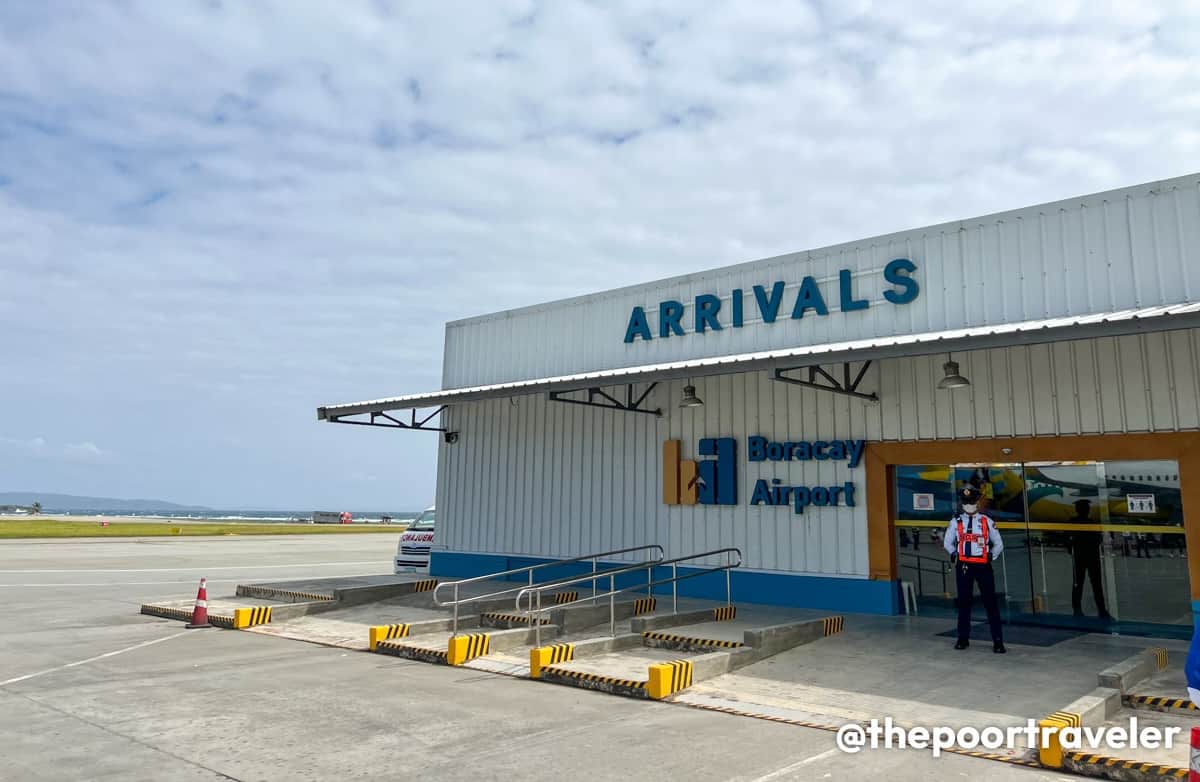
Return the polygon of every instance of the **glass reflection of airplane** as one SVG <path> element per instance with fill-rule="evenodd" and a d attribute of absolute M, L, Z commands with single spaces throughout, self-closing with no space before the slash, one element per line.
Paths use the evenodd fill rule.
<path fill-rule="evenodd" d="M 957 508 L 947 508 L 947 487 L 973 483 L 983 492 L 985 509 L 998 520 L 1024 520 L 1027 501 L 1031 521 L 1055 523 L 1072 521 L 1076 516 L 1074 502 L 1080 499 L 1090 499 L 1089 517 L 1094 523 L 1109 518 L 1130 516 L 1125 499 L 1128 494 L 1155 494 L 1157 501 L 1155 514 L 1136 514 L 1139 521 L 1169 521 L 1178 506 L 1178 470 L 1171 463 L 1105 463 L 1105 483 L 1100 487 L 1096 466 L 1088 463 L 1027 466 L 1012 464 L 933 466 L 922 469 L 910 468 L 897 470 L 897 486 L 904 492 L 933 494 L 942 501 L 937 503 L 936 513 L 953 513 Z M 1102 501 L 1106 507 L 1102 513 Z"/>
<path fill-rule="evenodd" d="M 952 485 L 956 488 L 969 482 L 980 489 L 985 499 L 984 505 L 993 513 L 1000 512 L 1006 514 L 1010 512 L 1023 516 L 1023 498 L 1024 483 L 1017 465 L 973 465 L 969 466 L 934 466 L 923 469 L 905 469 L 897 472 L 897 483 L 901 489 L 915 493 L 931 493 L 940 498 L 947 494 L 947 488 Z"/>
<path fill-rule="evenodd" d="M 1176 492 L 1180 491 L 1180 475 L 1175 467 L 1169 467 L 1161 462 L 1121 462 L 1106 465 L 1104 480 L 1110 493 L 1131 494 L 1153 494 L 1155 489 L 1165 489 Z M 1081 484 L 1070 480 L 1071 467 L 1043 467 L 1034 468 L 1048 480 L 1063 486 L 1075 488 L 1096 490 L 1094 483 Z"/>
<path fill-rule="evenodd" d="M 1102 519 L 1100 494 L 1106 495 L 1103 500 L 1109 517 L 1129 517 L 1126 495 L 1148 494 L 1156 496 L 1156 511 L 1152 514 L 1136 514 L 1138 518 L 1150 521 L 1168 521 L 1178 503 L 1179 482 L 1177 469 L 1170 465 L 1151 466 L 1144 462 L 1138 463 L 1109 462 L 1105 464 L 1104 487 L 1097 486 L 1099 478 L 1091 469 L 1087 474 L 1092 480 L 1079 480 L 1078 466 L 1028 467 L 1031 487 L 1043 487 L 1065 497 L 1064 489 L 1074 490 L 1074 499 L 1055 502 L 1056 510 L 1045 515 L 1045 520 L 1057 520 L 1062 511 L 1066 511 L 1065 521 L 1075 518 L 1073 502 L 1078 499 L 1089 499 L 1092 503 L 1089 516 L 1094 522 Z M 1038 508 L 1038 518 L 1051 509 Z M 1031 494 L 1031 516 L 1034 516 L 1033 503 Z"/>

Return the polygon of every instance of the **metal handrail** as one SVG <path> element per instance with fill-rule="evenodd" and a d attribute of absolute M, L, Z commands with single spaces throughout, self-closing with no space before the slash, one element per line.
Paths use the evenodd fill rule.
<path fill-rule="evenodd" d="M 743 561 L 740 549 L 729 547 L 658 562 L 632 565 L 598 574 L 567 579 L 555 585 L 547 584 L 525 587 L 519 591 L 515 600 L 515 610 L 521 611 L 521 598 L 528 595 L 528 607 L 524 610 L 535 631 L 535 645 L 540 646 L 541 613 L 561 608 L 572 603 L 541 607 L 541 595 L 548 588 L 591 581 L 593 585 L 593 594 L 591 598 L 582 598 L 570 602 L 575 603 L 607 597 L 609 601 L 610 625 L 610 636 L 615 636 L 615 595 L 646 588 L 648 596 L 652 594 L 653 587 L 670 583 L 672 587 L 672 613 L 678 613 L 677 582 L 723 570 L 726 575 L 726 605 L 731 605 L 731 570 L 741 566 Z M 677 569 L 679 563 L 720 554 L 726 554 L 726 564 L 713 566 L 679 577 Z M 647 584 L 639 584 L 619 589 L 615 589 L 615 576 L 642 570 L 647 570 Z M 669 566 L 673 569 L 670 579 L 653 580 L 654 568 Z M 607 593 L 596 595 L 595 583 L 598 578 L 609 578 L 609 589 Z M 736 563 L 731 559 L 736 554 Z M 536 595 L 536 609 L 533 603 Z"/>
<path fill-rule="evenodd" d="M 918 573 L 917 584 L 918 596 L 924 597 L 922 573 L 927 573 L 941 576 L 942 584 L 942 595 L 948 594 L 947 585 L 947 576 L 951 570 L 950 562 L 935 557 L 907 552 L 899 552 L 899 557 L 915 557 L 917 561 L 915 566 L 900 561 L 900 567 L 909 567 Z M 922 567 L 922 560 L 928 560 L 939 564 L 936 569 Z"/>
<path fill-rule="evenodd" d="M 453 619 L 452 634 L 457 635 L 459 613 L 458 609 L 460 605 L 503 596 L 527 587 L 518 586 L 496 592 L 459 599 L 459 589 L 461 585 L 496 579 L 528 572 L 528 586 L 534 586 L 533 573 L 538 570 L 591 560 L 593 574 L 597 573 L 598 559 L 605 557 L 640 551 L 649 551 L 657 554 L 657 557 L 645 561 L 651 563 L 661 563 L 665 554 L 663 547 L 657 543 L 585 555 L 569 559 L 553 561 L 450 582 L 439 583 L 433 591 L 433 601 L 436 607 L 453 607 Z M 453 599 L 448 601 L 439 600 L 438 593 L 444 588 L 453 588 Z"/>

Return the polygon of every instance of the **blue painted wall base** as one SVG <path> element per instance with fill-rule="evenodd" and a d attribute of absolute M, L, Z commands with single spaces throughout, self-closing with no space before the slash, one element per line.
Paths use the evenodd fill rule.
<path fill-rule="evenodd" d="M 899 583 L 895 581 L 792 575 L 732 570 L 731 585 L 734 602 L 763 604 L 873 614 L 894 615 L 899 613 Z M 434 551 L 431 556 L 430 575 L 438 577 L 468 578 L 556 561 L 544 558 Z M 716 571 L 678 582 L 679 596 L 715 600 L 725 600 L 725 573 Z M 576 563 L 542 569 L 534 575 L 538 582 L 591 573 L 591 563 Z M 615 577 L 615 587 L 622 588 L 647 583 L 646 573 L 638 573 Z M 656 568 L 653 580 L 661 580 L 671 577 L 669 568 Z M 679 567 L 679 576 L 699 572 L 704 569 Z M 655 594 L 670 594 L 670 584 L 654 587 Z M 606 562 L 600 564 L 601 569 L 629 563 Z M 606 579 L 598 585 L 598 591 L 606 591 L 609 587 Z M 528 575 L 521 574 L 509 580 L 526 582 Z M 571 587 L 582 591 L 591 586 L 584 584 Z"/>

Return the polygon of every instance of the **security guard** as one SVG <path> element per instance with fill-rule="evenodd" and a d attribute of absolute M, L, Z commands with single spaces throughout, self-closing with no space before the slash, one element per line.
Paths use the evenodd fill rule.
<path fill-rule="evenodd" d="M 969 642 L 974 584 L 978 583 L 987 614 L 995 653 L 1007 653 L 1003 643 L 992 562 L 1002 554 L 1003 544 L 995 524 L 990 517 L 977 512 L 981 492 L 976 487 L 969 485 L 957 492 L 963 510 L 951 520 L 943 539 L 945 550 L 950 554 L 956 575 L 958 599 L 958 616 L 957 641 L 954 648 L 960 650 L 967 649 Z"/>

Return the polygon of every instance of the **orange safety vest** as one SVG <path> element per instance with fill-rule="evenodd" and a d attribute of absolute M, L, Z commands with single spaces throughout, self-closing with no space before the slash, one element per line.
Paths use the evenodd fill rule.
<path fill-rule="evenodd" d="M 984 563 L 989 562 L 989 544 L 988 517 L 980 514 L 981 533 L 965 533 L 961 515 L 957 523 L 957 534 L 958 558 L 959 562 Z M 983 552 L 978 557 L 970 553 L 973 549 L 968 545 L 972 543 L 979 543 Z"/>

